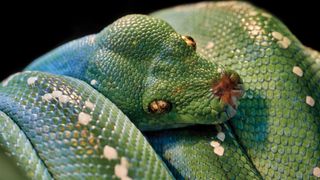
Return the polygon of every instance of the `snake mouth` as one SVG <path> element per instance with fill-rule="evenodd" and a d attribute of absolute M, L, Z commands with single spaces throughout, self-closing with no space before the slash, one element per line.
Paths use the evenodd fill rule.
<path fill-rule="evenodd" d="M 242 97 L 244 93 L 244 89 L 242 81 L 240 77 L 236 72 L 232 71 L 229 71 L 222 73 L 221 77 L 217 82 L 213 83 L 212 88 L 212 92 L 214 96 L 218 97 L 221 103 L 225 105 L 225 111 L 228 116 L 229 119 L 235 115 L 238 107 L 238 100 Z"/>

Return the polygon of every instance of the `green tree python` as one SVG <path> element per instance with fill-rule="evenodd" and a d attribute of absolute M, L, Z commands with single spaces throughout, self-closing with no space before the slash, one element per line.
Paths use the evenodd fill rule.
<path fill-rule="evenodd" d="M 161 10 L 150 15 L 130 15 L 120 18 L 97 34 L 84 37 L 68 43 L 57 48 L 37 59 L 22 72 L 14 74 L 2 82 L 0 90 L 0 146 L 7 158 L 1 160 L 1 168 L 10 163 L 29 179 L 244 179 L 317 179 L 320 175 L 320 53 L 302 45 L 290 31 L 279 20 L 263 10 L 243 2 L 203 2 Z"/>

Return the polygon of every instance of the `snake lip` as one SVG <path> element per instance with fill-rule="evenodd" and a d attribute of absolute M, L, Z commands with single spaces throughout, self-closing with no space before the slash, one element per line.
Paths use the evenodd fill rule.
<path fill-rule="evenodd" d="M 226 105 L 225 110 L 229 118 L 233 117 L 236 113 L 236 111 L 238 107 L 238 100 L 242 97 L 244 93 L 244 89 L 242 81 L 237 73 L 236 73 L 232 71 L 230 72 L 226 72 L 222 74 L 220 79 L 212 85 L 212 92 L 215 96 L 219 98 L 220 102 L 221 102 Z"/>

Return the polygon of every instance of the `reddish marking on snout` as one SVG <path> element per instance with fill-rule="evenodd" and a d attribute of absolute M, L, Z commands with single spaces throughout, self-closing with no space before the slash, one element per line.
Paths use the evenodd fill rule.
<path fill-rule="evenodd" d="M 225 103 L 230 105 L 234 108 L 236 108 L 236 105 L 233 100 L 232 97 L 241 97 L 242 95 L 241 91 L 236 90 L 236 86 L 238 85 L 238 80 L 232 80 L 229 75 L 225 74 L 224 74 L 219 81 L 212 86 L 212 91 L 214 95 L 220 97 L 221 100 Z"/>

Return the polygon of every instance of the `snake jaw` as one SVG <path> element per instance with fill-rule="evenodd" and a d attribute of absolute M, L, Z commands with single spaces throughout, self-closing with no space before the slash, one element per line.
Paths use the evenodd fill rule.
<path fill-rule="evenodd" d="M 234 72 L 226 72 L 222 74 L 220 79 L 212 85 L 212 92 L 215 96 L 219 98 L 222 103 L 226 105 L 226 112 L 230 118 L 234 116 L 236 112 L 238 105 L 238 100 L 243 96 L 244 92 L 244 90 L 242 82 L 238 74 Z"/>

